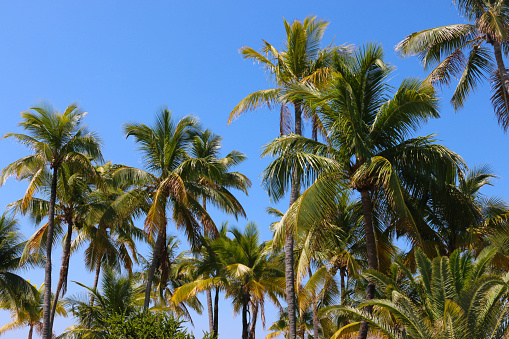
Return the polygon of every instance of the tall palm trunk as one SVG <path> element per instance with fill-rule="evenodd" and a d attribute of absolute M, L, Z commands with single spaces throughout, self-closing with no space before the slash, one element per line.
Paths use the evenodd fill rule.
<path fill-rule="evenodd" d="M 152 284 L 157 266 L 159 261 L 161 250 L 164 243 L 165 245 L 166 231 L 166 221 L 164 221 L 164 225 L 161 225 L 157 238 L 156 243 L 154 249 L 152 261 L 149 271 L 147 279 L 147 284 L 145 293 L 145 297 L 143 309 L 143 312 L 146 312 L 150 303 L 150 297 Z M 166 218 L 163 219 L 166 220 Z"/>
<path fill-rule="evenodd" d="M 312 118 L 312 140 L 317 141 L 318 137 L 318 118 L 316 114 L 314 114 Z"/>
<path fill-rule="evenodd" d="M 313 338 L 316 339 L 318 338 L 319 326 L 318 314 L 317 310 L 318 304 L 318 294 L 317 296 L 315 292 L 314 295 L 312 305 L 313 326 Z M 309 265 L 308 269 L 308 273 L 310 278 L 313 276 L 311 268 Z"/>
<path fill-rule="evenodd" d="M 207 288 L 206 293 L 207 303 L 208 313 L 209 327 L 209 331 L 210 333 L 214 333 L 214 317 L 212 299 L 211 290 Z"/>
<path fill-rule="evenodd" d="M 293 235 L 288 229 L 285 235 L 285 263 L 286 295 L 288 309 L 289 331 L 289 339 L 296 339 L 296 301 L 295 288 L 294 265 L 294 261 L 293 250 L 294 246 Z M 292 174 L 291 185 L 290 206 L 296 201 L 300 193 L 300 184 L 298 174 L 295 172 Z M 302 129 L 301 125 L 302 121 L 302 117 L 301 101 L 294 102 L 295 112 L 295 134 L 302 135 Z"/>
<path fill-rule="evenodd" d="M 318 304 L 317 297 L 315 297 L 315 301 L 314 299 L 312 306 L 313 320 L 313 339 L 318 339 L 319 337 L 319 328 L 318 309 L 317 311 Z"/>
<path fill-rule="evenodd" d="M 215 291 L 214 306 L 214 329 L 213 327 L 214 333 L 214 338 L 218 338 L 218 312 L 219 294 L 219 288 L 216 287 Z"/>
<path fill-rule="evenodd" d="M 95 272 L 95 275 L 93 287 L 94 290 L 97 290 L 100 274 L 102 263 L 100 260 L 97 264 Z M 91 302 L 91 306 L 93 305 L 95 296 L 92 293 Z M 102 259 L 102 254 L 101 257 Z"/>
<path fill-rule="evenodd" d="M 72 234 L 73 226 L 73 222 L 72 217 L 68 217 L 66 222 L 68 226 L 67 233 L 63 250 L 62 257 L 62 262 L 59 279 L 53 302 L 51 313 L 51 329 L 53 326 L 56 309 L 61 290 L 63 296 L 66 291 L 67 279 L 69 266 Z"/>
<path fill-rule="evenodd" d="M 209 331 L 210 333 L 214 333 L 214 337 L 216 336 L 216 332 L 214 330 L 214 317 L 215 315 L 213 310 L 212 299 L 211 290 L 207 288 L 206 293 L 207 303 L 208 313 L 209 327 Z M 202 199 L 202 206 L 205 211 L 206 209 L 206 199 L 204 196 Z M 209 236 L 208 232 L 204 229 L 205 236 Z"/>
<path fill-rule="evenodd" d="M 43 322 L 42 339 L 51 339 L 52 335 L 51 320 L 51 275 L 52 271 L 51 256 L 53 237 L 54 219 L 54 215 L 56 199 L 57 179 L 58 169 L 56 166 L 53 170 L 50 199 L 48 218 L 47 238 L 46 253 L 45 276 L 45 286 L 43 306 Z"/>
<path fill-rule="evenodd" d="M 33 325 L 30 325 L 30 327 L 28 335 L 28 339 L 32 339 L 33 335 Z"/>
<path fill-rule="evenodd" d="M 340 284 L 341 292 L 340 290 L 341 296 L 341 305 L 345 305 L 346 297 L 345 299 L 346 289 L 345 279 L 346 275 L 346 268 L 345 266 L 341 266 L 340 271 Z"/>
<path fill-rule="evenodd" d="M 95 271 L 95 275 L 93 287 L 93 290 L 96 291 L 98 286 L 99 276 L 100 278 L 101 264 L 101 259 L 97 264 L 96 270 Z M 95 299 L 95 294 L 93 293 L 92 292 L 89 305 L 92 307 L 94 303 Z M 90 316 L 86 324 L 86 328 L 90 330 L 91 326 L 92 319 Z M 100 257 L 102 258 L 102 254 Z"/>
<path fill-rule="evenodd" d="M 377 270 L 378 266 L 376 247 L 376 242 L 373 229 L 372 214 L 372 203 L 369 190 L 367 189 L 360 189 L 362 209 L 363 213 L 365 231 L 368 269 Z M 368 325 L 366 321 L 362 321 L 359 330 L 358 339 L 367 339 Z M 366 300 L 370 300 L 374 298 L 375 290 L 375 286 L 372 281 L 368 281 L 368 284 L 366 294 Z M 370 314 L 372 313 L 372 306 L 368 306 L 363 309 Z"/>
<path fill-rule="evenodd" d="M 504 86 L 505 91 L 504 99 L 506 110 L 506 112 L 509 112 L 509 78 L 503 59 L 503 55 L 500 44 L 498 41 L 491 39 L 489 41 L 492 45 L 494 49 L 494 52 L 498 70 L 501 81 Z"/>
<path fill-rule="evenodd" d="M 243 290 L 242 303 L 242 327 L 243 325 L 242 334 L 242 339 L 249 339 L 249 331 L 248 333 L 249 326 L 247 317 L 248 313 L 249 301 L 249 294 L 244 291 Z"/>
<path fill-rule="evenodd" d="M 257 302 L 253 304 L 252 311 L 251 322 L 249 332 L 249 339 L 256 339 L 255 335 L 257 318 L 259 306 L 258 302 Z"/>

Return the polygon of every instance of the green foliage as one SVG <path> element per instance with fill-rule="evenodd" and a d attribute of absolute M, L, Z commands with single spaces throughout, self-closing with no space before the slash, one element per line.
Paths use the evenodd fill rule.
<path fill-rule="evenodd" d="M 188 333 L 186 329 L 182 325 L 183 322 L 170 315 L 163 313 L 159 314 L 145 313 L 136 313 L 127 317 L 122 314 L 112 314 L 106 321 L 108 328 L 108 333 L 104 338 L 111 339 L 194 339 L 193 335 Z"/>
<path fill-rule="evenodd" d="M 476 87 L 491 75 L 491 81 L 493 95 L 491 99 L 495 114 L 504 132 L 509 128 L 509 109 L 507 81 L 507 75 L 502 56 L 507 53 L 507 44 L 509 13 L 509 8 L 506 1 L 498 1 L 478 0 L 472 1 L 454 0 L 458 12 L 472 22 L 437 27 L 410 34 L 396 46 L 396 50 L 402 56 L 416 56 L 420 59 L 424 69 L 432 69 L 427 79 L 435 85 L 444 86 L 449 86 L 454 79 L 459 79 L 451 101 L 456 110 L 462 108 L 468 95 L 474 91 Z"/>
<path fill-rule="evenodd" d="M 366 320 L 375 329 L 389 338 L 461 338 L 468 339 L 495 338 L 507 338 L 509 331 L 509 324 L 506 319 L 509 309 L 506 301 L 508 294 L 508 274 L 500 275 L 490 270 L 490 264 L 495 254 L 493 249 L 487 248 L 474 261 L 470 253 L 453 252 L 450 257 L 438 257 L 431 260 L 420 250 L 416 250 L 416 263 L 418 274 L 414 275 L 403 269 L 399 274 L 404 278 L 399 281 L 374 271 L 368 271 L 365 277 L 373 281 L 384 290 L 384 298 L 370 300 L 360 304 L 358 308 L 335 306 L 329 308 L 324 312 L 337 312 L 338 310 L 356 318 Z M 368 314 L 361 309 L 369 304 L 377 307 L 373 315 Z M 344 331 L 348 325 L 338 331 L 334 337 L 339 337 L 339 332 Z"/>

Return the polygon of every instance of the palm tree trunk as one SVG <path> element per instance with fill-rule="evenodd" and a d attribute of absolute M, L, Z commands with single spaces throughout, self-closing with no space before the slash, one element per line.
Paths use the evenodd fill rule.
<path fill-rule="evenodd" d="M 96 291 L 98 286 L 98 284 L 101 268 L 101 262 L 100 260 L 97 264 L 97 266 L 95 272 L 95 277 L 93 286 L 93 290 Z M 92 294 L 90 300 L 90 307 L 92 307 L 94 303 L 95 299 L 95 294 Z M 92 320 L 90 316 L 88 322 L 87 320 L 86 328 L 89 329 L 91 328 L 91 322 Z"/>
<path fill-rule="evenodd" d="M 28 335 L 28 339 L 32 339 L 33 335 L 33 325 L 31 325 L 29 331 Z"/>
<path fill-rule="evenodd" d="M 249 339 L 248 325 L 247 314 L 248 314 L 249 298 L 248 294 L 245 292 L 243 292 L 242 303 L 242 327 L 243 325 L 242 334 L 242 339 Z"/>
<path fill-rule="evenodd" d="M 97 290 L 99 278 L 100 276 L 101 266 L 101 262 L 97 263 L 97 266 L 95 271 L 95 275 L 93 287 L 94 290 Z M 94 295 L 92 295 L 91 300 L 91 306 L 93 305 L 94 299 Z"/>
<path fill-rule="evenodd" d="M 340 275 L 341 301 L 341 305 L 345 305 L 346 297 L 345 299 L 346 289 L 345 279 L 346 275 L 346 267 L 344 266 L 343 265 L 340 269 Z"/>
<path fill-rule="evenodd" d="M 313 315 L 313 339 L 318 339 L 319 337 L 319 325 L 318 312 L 317 307 L 318 307 L 316 298 L 316 296 L 312 306 L 313 307 L 312 311 Z"/>
<path fill-rule="evenodd" d="M 218 311 L 219 293 L 219 288 L 216 287 L 215 291 L 214 306 L 214 329 L 213 327 L 214 333 L 214 338 L 218 338 Z"/>
<path fill-rule="evenodd" d="M 314 114 L 312 118 L 312 139 L 315 141 L 317 141 L 318 133 L 318 118 L 316 114 Z"/>
<path fill-rule="evenodd" d="M 500 44 L 497 40 L 490 39 L 490 42 L 494 48 L 494 52 L 498 70 L 501 81 L 504 85 L 505 93 L 504 99 L 506 108 L 506 112 L 509 112 L 509 77 L 503 60 L 503 56 Z"/>
<path fill-rule="evenodd" d="M 51 313 L 51 328 L 53 327 L 54 319 L 60 293 L 62 290 L 62 295 L 64 295 L 66 291 L 67 280 L 69 265 L 70 257 L 71 241 L 73 225 L 73 222 L 71 218 L 68 218 L 67 222 L 68 228 L 62 255 L 62 266 L 61 266 L 59 279 L 53 302 Z"/>
<path fill-rule="evenodd" d="M 251 322 L 250 326 L 249 335 L 249 339 L 256 339 L 255 335 L 257 318 L 258 310 L 259 307 L 257 302 L 255 302 L 253 307 L 252 310 Z"/>
<path fill-rule="evenodd" d="M 296 301 L 295 288 L 294 265 L 294 259 L 293 250 L 294 246 L 293 235 L 288 229 L 285 235 L 285 263 L 286 297 L 288 308 L 289 334 L 289 339 L 296 339 Z M 300 193 L 300 184 L 298 174 L 298 172 L 292 173 L 291 185 L 290 206 L 296 201 Z M 301 101 L 294 102 L 295 112 L 295 134 L 302 135 L 302 129 L 301 125 L 302 121 L 302 117 Z"/>
<path fill-rule="evenodd" d="M 368 269 L 377 270 L 378 266 L 376 247 L 376 242 L 373 229 L 372 214 L 372 204 L 369 189 L 360 189 L 362 209 L 363 213 L 365 231 Z M 362 321 L 359 330 L 358 339 L 367 339 L 368 325 L 366 321 Z M 368 281 L 368 285 L 366 293 L 366 300 L 370 300 L 374 298 L 375 292 L 375 286 L 372 281 Z M 363 309 L 370 314 L 372 313 L 372 306 L 368 306 Z"/>
<path fill-rule="evenodd" d="M 208 313 L 209 327 L 209 331 L 210 333 L 214 333 L 214 317 L 212 301 L 211 290 L 207 288 L 206 293 L 207 303 Z"/>
<path fill-rule="evenodd" d="M 51 320 L 51 275 L 52 271 L 51 256 L 53 237 L 54 219 L 54 215 L 56 199 L 57 180 L 58 168 L 54 167 L 53 170 L 50 199 L 48 218 L 47 237 L 46 253 L 45 276 L 45 286 L 43 306 L 43 322 L 42 339 L 51 339 L 52 335 Z"/>
<path fill-rule="evenodd" d="M 165 241 L 166 226 L 166 222 L 164 222 L 159 231 L 154 249 L 152 261 L 149 271 L 147 279 L 147 284 L 145 293 L 145 297 L 143 309 L 143 312 L 146 312 L 150 303 L 150 297 L 152 284 L 155 273 L 159 260 L 160 254 L 163 244 Z"/>

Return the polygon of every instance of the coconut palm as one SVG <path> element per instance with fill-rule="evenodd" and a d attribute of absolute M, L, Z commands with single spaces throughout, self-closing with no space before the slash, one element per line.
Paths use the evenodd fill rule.
<path fill-rule="evenodd" d="M 449 25 L 428 29 L 410 34 L 396 46 L 396 51 L 403 56 L 418 55 L 425 69 L 432 69 L 427 79 L 435 84 L 444 85 L 449 85 L 453 79 L 459 78 L 451 102 L 457 110 L 463 106 L 466 98 L 486 76 L 491 74 L 492 89 L 493 94 L 491 99 L 496 116 L 503 130 L 507 131 L 509 124 L 509 77 L 502 57 L 507 53 L 507 44 L 509 29 L 509 8 L 504 0 L 476 0 L 472 1 L 454 0 L 458 11 L 471 23 Z M 496 66 L 492 63 L 495 56 Z"/>
<path fill-rule="evenodd" d="M 187 270 L 189 275 L 193 277 L 190 281 L 222 277 L 226 276 L 225 268 L 220 259 L 219 255 L 216 251 L 215 246 L 219 238 L 227 238 L 227 234 L 228 230 L 227 223 L 224 223 L 219 230 L 219 234 L 213 238 L 209 236 L 202 236 L 201 245 L 192 252 L 193 256 L 185 258 L 178 270 Z M 212 338 L 218 338 L 219 318 L 219 294 L 221 286 L 212 286 L 205 290 L 207 297 L 207 305 L 209 314 L 209 328 L 212 321 L 212 330 L 209 332 Z M 191 293 L 189 296 L 185 296 L 183 300 L 186 301 L 193 297 L 195 293 Z M 212 303 L 212 297 L 211 292 L 213 288 L 215 291 L 214 302 Z M 210 315 L 213 315 L 211 320 Z M 210 294 L 210 303 L 209 301 Z"/>
<path fill-rule="evenodd" d="M 243 175 L 237 172 L 229 172 L 230 168 L 243 162 L 246 158 L 241 152 L 233 151 L 223 158 L 220 157 L 221 143 L 222 138 L 208 130 L 198 132 L 193 138 L 190 153 L 190 157 L 188 166 L 194 168 L 199 166 L 203 168 L 202 172 L 203 176 L 198 180 L 198 183 L 211 187 L 222 192 L 225 197 L 231 200 L 233 204 L 237 209 L 237 213 L 245 217 L 245 213 L 241 205 L 229 190 L 233 188 L 239 189 L 247 195 L 247 189 L 251 186 L 251 182 Z M 216 288 L 216 295 L 213 308 L 212 301 L 212 295 L 210 290 L 206 290 L 207 303 L 209 319 L 209 329 L 210 333 L 217 333 L 218 329 L 218 317 L 217 313 L 218 305 L 218 291 Z M 202 205 L 206 210 L 207 199 L 203 196 Z M 215 238 L 219 234 L 210 234 L 211 237 Z"/>
<path fill-rule="evenodd" d="M 10 311 L 13 319 L 12 321 L 0 327 L 0 335 L 10 330 L 26 327 L 29 327 L 28 339 L 32 339 L 34 330 L 40 335 L 42 335 L 43 323 L 42 324 L 43 312 L 43 306 L 44 284 L 39 288 L 34 285 L 30 285 L 31 289 L 30 293 L 19 293 L 16 297 L 16 302 L 6 302 L 0 303 L 0 308 L 5 309 Z M 61 301 L 56 302 L 56 312 L 58 315 L 66 317 L 67 313 Z"/>
<path fill-rule="evenodd" d="M 199 131 L 199 125 L 197 119 L 191 116 L 184 117 L 177 122 L 173 121 L 170 110 L 164 109 L 156 116 L 156 124 L 152 127 L 142 124 L 125 124 L 124 129 L 128 137 L 133 136 L 143 155 L 143 159 L 148 171 L 127 167 L 119 168 L 115 174 L 115 180 L 137 186 L 120 197 L 115 204 L 118 214 L 122 215 L 126 209 L 131 211 L 142 208 L 146 208 L 145 230 L 148 235 L 150 241 L 157 236 L 152 261 L 147 280 L 144 310 L 148 309 L 153 279 L 159 258 L 166 257 L 163 252 L 165 250 L 167 223 L 167 210 L 171 210 L 173 220 L 178 228 L 183 228 L 192 247 L 198 246 L 202 227 L 209 232 L 217 232 L 215 225 L 205 209 L 199 202 L 198 197 L 211 202 L 215 206 L 226 212 L 236 216 L 240 213 L 237 201 L 231 198 L 231 194 L 199 182 L 207 175 L 203 172 L 208 166 L 193 166 L 188 153 L 193 137 Z"/>
<path fill-rule="evenodd" d="M 356 276 L 359 268 L 359 254 L 365 255 L 362 247 L 364 243 L 360 241 L 361 235 L 362 221 L 359 202 L 352 202 L 346 190 L 344 195 L 337 199 L 337 209 L 324 220 L 318 220 L 310 227 L 296 229 L 295 233 L 296 271 L 297 302 L 299 309 L 299 314 L 304 314 L 309 311 L 312 315 L 314 339 L 319 337 L 321 322 L 318 314 L 319 308 L 335 303 L 337 297 L 341 296 L 341 302 L 345 302 L 342 295 L 346 295 L 345 279 L 347 270 L 351 275 Z M 273 244 L 281 246 L 284 225 L 279 221 L 270 226 L 276 235 L 273 240 Z M 268 212 L 280 219 L 284 217 L 282 213 L 272 208 Z M 339 271 L 341 279 L 340 290 L 334 278 Z"/>
<path fill-rule="evenodd" d="M 22 235 L 18 230 L 18 222 L 4 213 L 0 217 L 0 302 L 4 302 L 14 306 L 18 303 L 20 295 L 30 295 L 32 292 L 32 287 L 29 283 L 16 273 L 20 268 L 21 257 L 25 243 L 22 239 Z M 36 256 L 31 256 L 23 267 L 26 268 L 42 262 L 41 258 Z"/>
<path fill-rule="evenodd" d="M 376 282 L 386 294 L 387 298 L 367 301 L 358 306 L 372 305 L 377 307 L 379 311 L 372 316 L 353 307 L 331 307 L 328 312 L 340 310 L 360 319 L 364 319 L 370 323 L 376 331 L 391 339 L 402 338 L 472 338 L 506 338 L 509 333 L 509 324 L 506 319 L 509 309 L 506 300 L 508 294 L 507 275 L 501 276 L 490 272 L 489 265 L 495 254 L 495 250 L 487 247 L 474 262 L 470 253 L 461 254 L 458 250 L 449 257 L 438 257 L 430 261 L 421 250 L 416 251 L 416 265 L 418 269 L 418 277 L 402 266 L 400 273 L 405 277 L 405 284 L 398 283 L 394 278 L 372 271 L 366 272 L 370 279 Z M 359 323 L 353 323 L 339 330 L 332 338 L 339 338 L 343 334 L 354 331 Z"/>
<path fill-rule="evenodd" d="M 328 145 L 295 135 L 281 137 L 266 145 L 263 154 L 279 157 L 265 169 L 263 183 L 271 196 L 280 197 L 287 189 L 292 171 L 301 173 L 301 184 L 313 184 L 289 210 L 281 222 L 289 227 L 307 227 L 314 224 L 314 220 L 324 220 L 336 207 L 336 199 L 344 189 L 350 188 L 360 193 L 365 235 L 368 269 L 377 270 L 380 263 L 375 235 L 384 228 L 383 219 L 396 222 L 402 233 L 410 234 L 416 242 L 420 241 L 415 225 L 404 198 L 410 193 L 418 197 L 427 183 L 426 178 L 435 176 L 444 183 L 452 178 L 461 161 L 458 156 L 446 148 L 435 143 L 432 136 L 413 138 L 408 138 L 410 134 L 429 119 L 438 117 L 437 100 L 434 89 L 428 83 L 406 78 L 391 98 L 386 80 L 393 68 L 383 62 L 383 51 L 378 45 L 370 44 L 358 50 L 351 56 L 337 56 L 334 66 L 336 73 L 328 89 L 319 91 L 311 86 L 296 86 L 291 96 L 304 98 L 313 109 L 319 109 L 322 121 L 328 133 Z M 369 282 L 366 295 L 368 300 L 374 298 L 375 286 Z M 367 322 L 360 333 L 360 338 L 366 339 Z"/>
<path fill-rule="evenodd" d="M 296 20 L 291 24 L 284 19 L 286 38 L 283 49 L 279 50 L 265 40 L 263 49 L 259 52 L 249 47 L 242 47 L 240 51 L 246 59 L 251 59 L 261 64 L 273 78 L 276 88 L 258 91 L 250 94 L 239 103 L 230 114 L 228 124 L 240 115 L 250 110 L 281 105 L 280 116 L 280 135 L 288 133 L 291 128 L 287 104 L 292 104 L 294 108 L 294 134 L 302 135 L 302 124 L 303 102 L 300 98 L 287 100 L 281 95 L 291 86 L 296 84 L 313 83 L 317 85 L 324 81 L 329 73 L 329 63 L 333 54 L 347 51 L 349 47 L 320 49 L 320 44 L 328 22 L 323 20 L 318 20 L 314 17 L 307 17 L 302 21 Z M 295 315 L 296 309 L 294 283 L 293 260 L 293 239 L 288 231 L 285 246 L 286 295 L 289 311 L 290 333 L 290 339 L 295 339 Z M 301 191 L 296 177 L 293 181 L 290 199 L 290 205 L 294 203 Z M 313 131 L 317 130 L 314 124 Z M 317 123 L 318 119 L 312 119 Z"/>
<path fill-rule="evenodd" d="M 144 240 L 144 233 L 134 225 L 132 215 L 121 217 L 114 212 L 114 203 L 128 188 L 113 180 L 113 175 L 116 169 L 123 167 L 109 162 L 96 168 L 97 173 L 100 177 L 101 186 L 97 187 L 90 193 L 88 198 L 91 208 L 88 220 L 73 242 L 73 249 L 79 248 L 83 244 L 89 242 L 84 252 L 86 267 L 95 273 L 93 289 L 97 289 L 101 268 L 105 267 L 119 271 L 123 268 L 132 273 L 133 266 L 137 261 L 137 253 L 135 240 Z"/>
<path fill-rule="evenodd" d="M 157 263 L 157 268 L 155 272 L 153 280 L 152 297 L 154 301 L 154 306 L 149 310 L 161 310 L 173 312 L 175 316 L 181 317 L 193 324 L 189 309 L 191 309 L 201 316 L 203 307 L 197 297 L 190 298 L 180 303 L 175 304 L 171 302 L 171 298 L 176 289 L 192 281 L 195 277 L 192 270 L 187 255 L 187 251 L 178 253 L 180 243 L 175 236 L 168 236 L 166 245 L 165 256 L 160 258 Z M 143 268 L 141 272 L 136 273 L 140 281 L 146 281 L 152 260 L 147 260 L 140 256 L 140 260 Z M 150 243 L 153 257 L 154 242 Z"/>
<path fill-rule="evenodd" d="M 88 287 L 80 283 L 76 283 L 86 289 L 89 296 L 93 295 L 94 304 L 90 305 L 90 297 L 86 298 L 81 298 L 78 296 L 73 296 L 64 300 L 64 304 L 78 321 L 77 325 L 70 326 L 59 338 L 105 338 L 108 330 L 106 320 L 112 315 L 117 314 L 121 314 L 127 317 L 131 314 L 140 310 L 143 303 L 143 286 L 137 287 L 137 284 L 133 277 L 121 276 L 110 270 L 104 270 L 101 280 L 101 289 L 99 290 Z"/>
<path fill-rule="evenodd" d="M 426 197 L 410 198 L 412 204 L 419 213 L 414 213 L 414 218 L 419 225 L 419 232 L 426 245 L 423 249 L 429 255 L 436 254 L 437 248 L 442 255 L 450 255 L 457 249 L 474 251 L 478 254 L 488 243 L 488 238 L 496 233 L 500 233 L 501 228 L 505 227 L 508 213 L 508 206 L 503 200 L 497 197 L 488 197 L 481 192 L 484 186 L 491 185 L 495 176 L 488 166 L 480 166 L 469 169 L 465 172 L 459 172 L 454 183 L 445 186 L 435 182 L 434 178 L 429 178 L 430 188 Z M 408 258 L 413 261 L 411 254 Z"/>
<path fill-rule="evenodd" d="M 27 206 L 33 195 L 41 183 L 41 178 L 48 169 L 52 171 L 48 212 L 47 243 L 53 244 L 53 233 L 58 174 L 63 164 L 72 163 L 78 164 L 84 168 L 91 167 L 90 159 L 102 160 L 99 140 L 95 134 L 89 131 L 82 123 L 85 113 L 79 110 L 76 105 L 69 105 L 63 113 L 56 112 L 50 107 L 35 107 L 21 113 L 22 121 L 19 125 L 29 134 L 11 133 L 6 134 L 3 138 L 13 138 L 30 149 L 32 154 L 24 157 L 10 164 L 1 171 L 0 184 L 4 183 L 7 178 L 13 176 L 20 180 L 30 178 L 29 186 L 23 199 L 23 206 Z M 45 289 L 43 312 L 43 339 L 50 339 L 51 333 L 51 270 L 52 266 L 51 257 L 52 246 L 46 246 Z"/>
<path fill-rule="evenodd" d="M 218 263 L 221 267 L 218 272 L 225 275 L 210 277 L 202 277 L 177 289 L 172 298 L 173 303 L 177 303 L 194 296 L 201 291 L 214 287 L 218 287 L 225 291 L 226 297 L 232 298 L 235 313 L 242 313 L 242 322 L 243 326 L 242 339 L 254 339 L 257 319 L 259 313 L 264 320 L 264 301 L 267 297 L 279 306 L 277 297 L 283 295 L 284 287 L 284 274 L 282 270 L 282 261 L 280 256 L 270 253 L 271 249 L 270 243 L 260 243 L 258 230 L 255 224 L 249 222 L 242 233 L 237 227 L 230 230 L 234 238 L 221 237 L 213 241 L 210 245 L 214 252 Z M 248 312 L 251 316 L 248 322 Z"/>
<path fill-rule="evenodd" d="M 61 291 L 64 296 L 67 288 L 67 281 L 71 251 L 72 235 L 78 230 L 82 229 L 87 223 L 92 210 L 90 195 L 92 191 L 91 185 L 98 179 L 94 168 L 84 167 L 69 163 L 62 165 L 58 174 L 55 207 L 55 223 L 54 240 L 64 232 L 62 244 L 62 262 L 54 300 L 59 300 Z M 15 212 L 20 212 L 24 214 L 29 214 L 36 223 L 40 223 L 48 213 L 49 201 L 42 198 L 31 197 L 27 204 L 22 198 L 10 205 Z M 26 244 L 23 255 L 24 259 L 34 253 L 39 253 L 47 244 L 46 239 L 47 235 L 48 223 L 44 223 L 33 235 Z M 48 192 L 51 185 L 51 174 L 46 170 L 40 177 L 40 184 L 35 191 Z M 57 303 L 53 302 L 50 318 L 53 323 Z M 66 225 L 66 232 L 64 229 L 62 225 Z"/>
<path fill-rule="evenodd" d="M 279 310 L 278 314 L 279 318 L 275 321 L 272 324 L 267 330 L 271 331 L 264 339 L 270 339 L 277 338 L 281 336 L 288 339 L 289 327 L 288 316 L 288 312 L 286 308 Z M 297 317 L 296 332 L 298 338 L 304 339 L 306 334 L 311 335 L 313 328 L 312 320 L 312 316 L 311 312 L 307 311 L 303 313 L 299 312 Z"/>

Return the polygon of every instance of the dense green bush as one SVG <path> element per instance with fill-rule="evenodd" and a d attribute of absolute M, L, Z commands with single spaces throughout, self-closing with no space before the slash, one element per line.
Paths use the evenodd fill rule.
<path fill-rule="evenodd" d="M 194 339 L 194 335 L 187 333 L 186 329 L 182 326 L 182 321 L 173 317 L 174 316 L 166 314 L 136 313 L 127 317 L 121 314 L 115 314 L 109 317 L 106 321 L 108 325 L 108 333 L 106 338 L 111 339 Z"/>

